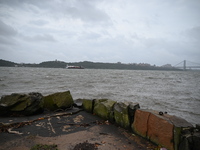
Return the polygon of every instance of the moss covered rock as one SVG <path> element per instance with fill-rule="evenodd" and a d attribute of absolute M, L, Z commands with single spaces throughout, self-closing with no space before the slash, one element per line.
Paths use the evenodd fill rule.
<path fill-rule="evenodd" d="M 93 107 L 94 104 L 94 100 L 84 99 L 83 98 L 82 105 L 84 110 L 88 112 L 93 113 L 93 109 L 94 105 Z"/>
<path fill-rule="evenodd" d="M 106 99 L 98 99 L 100 100 L 95 100 L 94 105 L 94 109 L 93 113 L 94 113 L 102 118 L 106 120 L 110 120 L 112 121 L 114 116 L 113 115 L 113 107 L 116 102 L 112 100 Z"/>
<path fill-rule="evenodd" d="M 52 111 L 58 109 L 64 109 L 72 107 L 74 102 L 73 103 L 73 99 L 71 95 L 70 91 L 65 91 L 67 92 L 58 92 L 44 97 L 44 107 Z"/>
<path fill-rule="evenodd" d="M 114 116 L 115 122 L 119 125 L 124 128 L 129 128 L 130 124 L 130 122 L 128 112 L 128 105 L 122 102 L 119 102 L 115 104 L 114 107 Z"/>
<path fill-rule="evenodd" d="M 43 98 L 42 94 L 38 93 L 20 94 L 14 93 L 14 94 L 3 96 L 1 97 L 0 104 L 0 115 L 14 115 L 12 114 L 19 115 L 31 115 L 43 112 L 43 104 L 44 106 Z"/>
<path fill-rule="evenodd" d="M 44 102 L 42 94 L 38 93 L 29 93 L 29 95 L 31 98 L 32 103 L 28 107 L 27 106 L 25 110 L 25 114 L 29 114 L 30 115 L 34 114 L 38 113 L 42 113 L 44 109 Z M 30 114 L 29 113 L 30 111 Z"/>
<path fill-rule="evenodd" d="M 119 102 L 114 105 L 114 117 L 116 124 L 120 125 L 122 127 L 127 129 L 132 127 L 131 126 L 131 125 L 133 121 L 134 115 L 136 109 L 140 108 L 140 107 L 138 103 L 128 102 Z"/>
<path fill-rule="evenodd" d="M 178 148 L 180 144 L 182 138 L 184 138 L 181 136 L 185 136 L 185 133 L 189 131 L 189 133 L 190 131 L 192 135 L 193 133 L 193 131 L 192 131 L 194 128 L 192 124 L 188 122 L 184 119 L 176 116 L 166 115 L 165 115 L 168 119 L 169 117 L 170 122 L 173 123 L 174 129 L 173 127 L 174 143 L 174 149 L 177 150 L 181 148 Z M 192 145 L 194 146 L 193 149 L 195 149 L 195 146 L 193 145 L 197 145 L 195 144 L 200 143 L 200 141 L 196 142 L 195 142 L 194 138 L 196 137 L 193 137 L 193 141 L 194 140 Z M 199 140 L 200 138 L 200 132 L 199 134 Z M 200 144 L 199 145 L 200 147 Z"/>

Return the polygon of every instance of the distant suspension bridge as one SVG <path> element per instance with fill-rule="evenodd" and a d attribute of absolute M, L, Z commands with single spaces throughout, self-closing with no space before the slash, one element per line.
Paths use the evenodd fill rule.
<path fill-rule="evenodd" d="M 198 69 L 199 71 L 200 67 L 200 63 L 197 63 L 193 62 L 186 60 L 188 61 L 184 60 L 179 63 L 173 66 L 173 67 L 184 70 L 184 71 L 187 70 L 196 69 L 197 70 Z"/>

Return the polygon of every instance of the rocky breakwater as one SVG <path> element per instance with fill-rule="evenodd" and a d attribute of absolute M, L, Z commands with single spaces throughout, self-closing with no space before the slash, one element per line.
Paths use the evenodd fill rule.
<path fill-rule="evenodd" d="M 82 99 L 82 107 L 87 111 L 96 114 L 104 119 L 114 123 L 117 125 L 130 130 L 130 131 L 139 135 L 157 144 L 170 150 L 200 150 L 200 137 L 199 126 L 193 127 L 193 125 L 183 119 L 176 116 L 173 116 L 166 113 L 160 112 L 153 110 L 148 110 L 140 109 L 139 103 L 127 102 L 117 102 L 112 100 L 106 99 L 90 100 Z"/>
<path fill-rule="evenodd" d="M 73 105 L 73 99 L 70 93 L 70 91 L 65 91 L 67 92 L 60 92 L 56 93 L 46 96 L 44 96 L 40 93 L 32 93 L 26 94 L 14 93 L 10 95 L 6 95 L 1 97 L 0 104 L 0 116 L 15 116 L 26 115 L 24 116 L 39 114 L 37 113 L 42 113 L 45 109 L 48 110 L 53 111 L 59 109 L 64 109 L 71 108 Z"/>
<path fill-rule="evenodd" d="M 85 99 L 81 99 L 74 101 L 69 91 L 65 92 L 60 92 L 52 94 L 45 96 L 39 93 L 19 94 L 14 94 L 2 96 L 0 102 L 0 116 L 11 116 L 32 115 L 36 114 L 41 113 L 46 110 L 51 111 L 64 110 L 73 108 L 73 106 L 77 107 L 82 108 L 86 111 L 99 116 L 104 119 L 109 121 L 123 128 L 127 129 L 131 132 L 135 133 L 157 144 L 170 150 L 200 150 L 200 128 L 198 124 L 194 127 L 184 119 L 161 112 L 159 112 L 152 110 L 148 110 L 140 109 L 139 103 L 129 102 L 117 102 L 112 100 L 106 99 L 97 99 L 93 100 Z M 13 128 L 13 125 L 19 127 L 24 125 L 28 125 L 34 121 L 28 122 L 9 124 L 5 124 L 0 122 L 0 132 L 9 131 L 9 128 Z"/>

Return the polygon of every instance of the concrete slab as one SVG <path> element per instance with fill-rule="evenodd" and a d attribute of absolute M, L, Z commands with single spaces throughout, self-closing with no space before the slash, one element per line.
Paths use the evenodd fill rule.
<path fill-rule="evenodd" d="M 11 125 L 13 125 L 3 131 L 10 131 L 8 132 L 1 132 L 0 135 L 0 150 L 8 149 L 11 150 L 19 150 L 17 149 L 29 150 L 33 145 L 38 144 L 56 144 L 59 150 L 73 150 L 76 144 L 82 143 L 86 141 L 89 143 L 95 144 L 99 150 L 115 149 L 120 150 L 130 150 L 134 149 L 141 150 L 148 150 L 155 149 L 157 146 L 142 138 L 122 128 L 116 126 L 96 116 L 76 108 L 68 111 L 62 112 L 47 112 L 38 115 L 26 117 L 0 117 L 0 127 L 2 131 L 2 128 L 5 128 L 6 123 Z M 21 122 L 23 125 L 19 126 Z M 20 128 L 14 128 L 18 126 Z"/>

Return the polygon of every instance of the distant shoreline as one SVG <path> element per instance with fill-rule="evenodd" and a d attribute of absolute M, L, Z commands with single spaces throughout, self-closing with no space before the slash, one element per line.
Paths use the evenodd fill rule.
<path fill-rule="evenodd" d="M 5 60 L 0 59 L 0 67 L 27 67 L 46 68 L 66 68 L 67 65 L 74 66 L 82 66 L 86 69 L 109 69 L 128 70 L 157 70 L 176 71 L 182 71 L 182 69 L 178 69 L 173 67 L 163 67 L 152 65 L 144 63 L 135 64 L 137 63 L 126 64 L 118 62 L 119 63 L 111 63 L 93 62 L 88 61 L 78 62 L 69 63 L 65 62 L 56 60 L 54 61 L 50 61 L 42 62 L 38 64 L 24 63 L 17 63 Z"/>

